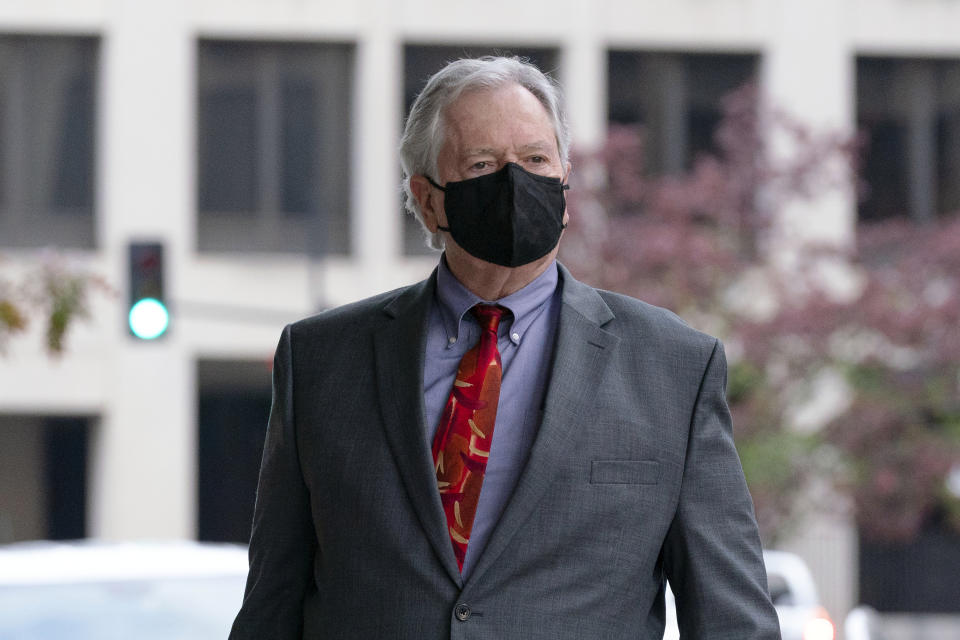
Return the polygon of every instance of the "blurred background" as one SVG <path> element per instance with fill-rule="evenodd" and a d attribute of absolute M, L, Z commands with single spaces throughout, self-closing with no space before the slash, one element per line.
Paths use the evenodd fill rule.
<path fill-rule="evenodd" d="M 695 326 L 723 337 L 731 360 L 730 395 L 742 455 L 767 546 L 797 553 L 811 569 L 824 606 L 838 622 L 860 604 L 879 610 L 891 638 L 954 638 L 960 633 L 960 226 L 960 0 L 624 0 L 460 3 L 429 0 L 165 0 L 0 0 L 0 543 L 45 539 L 182 539 L 246 543 L 270 398 L 271 354 L 284 324 L 308 314 L 421 279 L 437 263 L 415 222 L 402 212 L 396 148 L 405 112 L 428 76 L 453 58 L 498 53 L 524 55 L 562 81 L 567 97 L 575 148 L 571 215 L 562 258 L 582 279 L 669 307 Z"/>

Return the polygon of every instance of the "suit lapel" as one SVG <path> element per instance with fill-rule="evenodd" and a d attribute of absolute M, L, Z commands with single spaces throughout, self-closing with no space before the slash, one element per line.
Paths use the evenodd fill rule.
<path fill-rule="evenodd" d="M 568 453 L 569 447 L 574 445 L 579 430 L 589 423 L 589 411 L 594 394 L 589 390 L 598 388 L 619 338 L 601 327 L 613 318 L 613 314 L 595 290 L 575 280 L 561 264 L 562 302 L 551 376 L 546 395 L 543 419 L 526 466 L 521 475 L 516 488 L 468 581 L 477 580 L 496 560 L 525 520 L 533 514 L 542 495 L 550 488 L 557 468 L 557 461 Z"/>
<path fill-rule="evenodd" d="M 460 586 L 462 581 L 446 529 L 446 521 L 436 483 L 430 451 L 426 446 L 426 433 L 423 382 L 425 343 L 429 310 L 434 300 L 435 274 L 427 280 L 410 288 L 389 303 L 384 310 L 391 319 L 375 335 L 376 368 L 383 422 L 388 442 L 415 511 L 430 543 L 453 580 Z"/>

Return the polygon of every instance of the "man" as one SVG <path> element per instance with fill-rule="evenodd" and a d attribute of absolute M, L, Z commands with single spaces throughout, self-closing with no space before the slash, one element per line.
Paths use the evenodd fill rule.
<path fill-rule="evenodd" d="M 251 565 L 244 602 L 230 638 L 577 639 L 662 638 L 666 578 L 676 597 L 682 637 L 739 640 L 779 638 L 777 618 L 769 600 L 754 515 L 734 446 L 724 397 L 725 359 L 718 340 L 693 331 L 669 312 L 577 282 L 555 259 L 565 221 L 569 136 L 557 87 L 535 67 L 511 58 L 454 61 L 430 79 L 408 116 L 400 152 L 408 203 L 444 256 L 427 281 L 305 319 L 285 328 L 275 357 L 273 405 L 265 448 L 250 549 Z"/>

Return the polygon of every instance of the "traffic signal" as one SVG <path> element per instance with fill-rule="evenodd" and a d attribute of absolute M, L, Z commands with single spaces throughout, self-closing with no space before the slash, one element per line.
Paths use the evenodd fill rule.
<path fill-rule="evenodd" d="M 132 335 L 140 339 L 151 340 L 158 338 L 165 334 L 169 326 L 170 316 L 164 294 L 164 246 L 158 242 L 132 242 L 129 246 L 129 299 L 128 326 Z"/>

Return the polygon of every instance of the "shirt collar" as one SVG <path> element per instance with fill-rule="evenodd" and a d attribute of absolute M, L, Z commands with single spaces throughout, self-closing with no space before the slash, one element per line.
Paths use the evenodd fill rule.
<path fill-rule="evenodd" d="M 456 278 L 447 265 L 445 256 L 441 256 L 437 277 L 437 299 L 443 326 L 447 336 L 448 346 L 456 343 L 460 334 L 461 320 L 475 304 L 497 304 L 510 310 L 513 320 L 509 323 L 511 340 L 515 345 L 521 342 L 526 331 L 543 310 L 558 287 L 558 268 L 555 260 L 535 279 L 519 290 L 498 300 L 490 301 L 483 300 L 470 291 Z"/>

